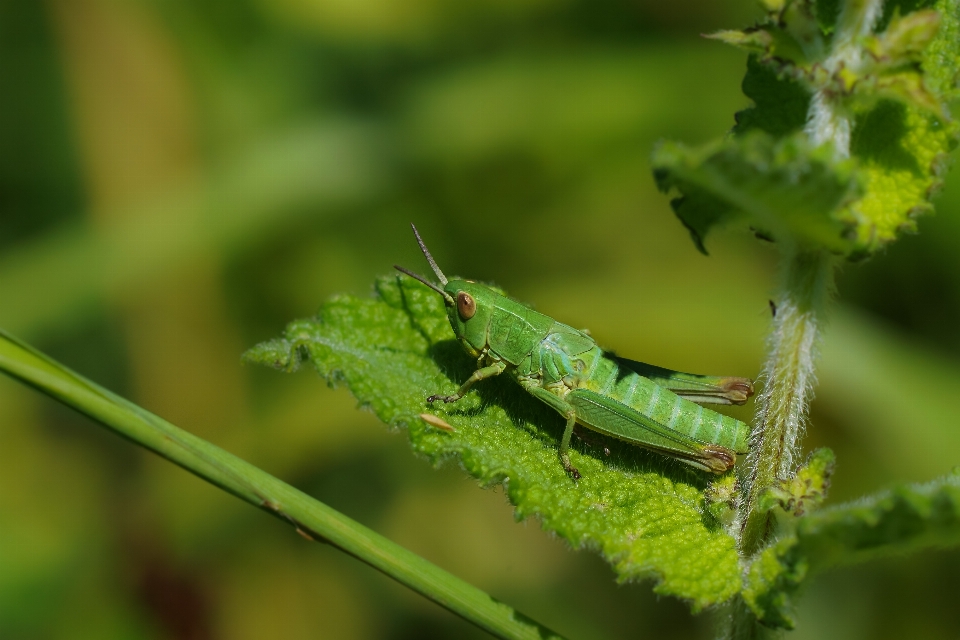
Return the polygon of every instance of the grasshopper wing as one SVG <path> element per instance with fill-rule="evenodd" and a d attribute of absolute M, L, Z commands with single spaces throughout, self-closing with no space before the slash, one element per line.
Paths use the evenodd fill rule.
<path fill-rule="evenodd" d="M 754 393 L 753 383 L 749 378 L 709 376 L 679 372 L 637 361 L 616 357 L 618 364 L 647 378 L 659 385 L 688 400 L 703 404 L 709 403 L 731 405 L 729 404 L 743 405 Z"/>
<path fill-rule="evenodd" d="M 736 460 L 736 452 L 720 445 L 704 443 L 668 427 L 611 398 L 586 389 L 574 389 L 564 399 L 575 408 L 577 421 L 591 429 L 636 445 L 651 449 L 706 471 L 722 473 L 732 468 Z"/>

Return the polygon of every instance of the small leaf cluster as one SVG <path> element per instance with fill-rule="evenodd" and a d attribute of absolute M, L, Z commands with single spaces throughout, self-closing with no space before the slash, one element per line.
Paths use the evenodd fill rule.
<path fill-rule="evenodd" d="M 781 480 L 778 485 L 767 489 L 760 499 L 760 508 L 766 512 L 778 506 L 782 511 L 795 517 L 801 517 L 808 511 L 818 508 L 826 498 L 835 465 L 835 457 L 831 449 L 821 448 L 811 453 L 806 462 L 797 470 L 796 474 L 787 479 Z"/>
<path fill-rule="evenodd" d="M 751 52 L 742 89 L 755 105 L 737 114 L 737 123 L 729 137 L 697 149 L 666 142 L 654 151 L 655 176 L 661 191 L 679 191 L 673 208 L 703 252 L 706 233 L 719 224 L 743 220 L 761 236 L 806 249 L 821 249 L 854 260 L 869 256 L 901 233 L 914 230 L 917 215 L 932 210 L 930 199 L 941 186 L 947 155 L 955 146 L 960 129 L 947 108 L 957 95 L 955 75 L 960 54 L 960 2 L 956 0 L 878 2 L 873 0 L 839 3 L 813 0 L 765 0 L 766 17 L 754 27 L 738 31 L 721 31 L 712 37 Z"/>
<path fill-rule="evenodd" d="M 876 20 L 867 9 L 864 15 L 851 10 L 837 16 L 835 7 L 808 1 L 768 0 L 765 4 L 767 15 L 761 23 L 749 29 L 722 31 L 708 36 L 748 51 L 783 77 L 795 80 L 811 93 L 822 92 L 832 99 L 841 100 L 849 106 L 871 107 L 877 100 L 890 99 L 927 110 L 944 120 L 948 115 L 941 98 L 928 85 L 921 66 L 926 52 L 939 31 L 941 16 L 937 10 L 920 9 L 901 16 L 897 3 L 888 4 L 888 15 L 880 22 L 885 24 L 884 30 L 855 37 L 858 25 L 837 25 L 834 20 Z M 848 36 L 840 40 L 833 37 L 839 32 Z"/>

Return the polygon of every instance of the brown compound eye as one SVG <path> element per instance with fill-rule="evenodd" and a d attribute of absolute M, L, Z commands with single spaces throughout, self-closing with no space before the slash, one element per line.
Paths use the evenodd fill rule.
<path fill-rule="evenodd" d="M 457 308 L 461 319 L 468 320 L 474 316 L 476 312 L 476 304 L 474 298 L 465 292 L 462 291 L 457 294 Z"/>

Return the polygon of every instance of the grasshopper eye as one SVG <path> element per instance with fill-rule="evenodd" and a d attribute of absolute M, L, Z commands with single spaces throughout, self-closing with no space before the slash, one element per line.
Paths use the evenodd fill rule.
<path fill-rule="evenodd" d="M 462 320 L 468 320 L 474 316 L 476 312 L 476 304 L 474 298 L 465 292 L 462 291 L 457 294 L 457 306 L 458 312 Z"/>

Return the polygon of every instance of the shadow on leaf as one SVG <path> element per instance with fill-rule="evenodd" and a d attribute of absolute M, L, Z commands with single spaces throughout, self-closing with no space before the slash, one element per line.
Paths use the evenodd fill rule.
<path fill-rule="evenodd" d="M 466 402 L 474 391 L 480 397 L 480 404 L 456 408 L 456 402 L 447 406 L 450 414 L 477 418 L 493 405 L 502 408 L 513 425 L 551 447 L 558 448 L 564 429 L 564 420 L 559 414 L 524 391 L 507 373 L 497 377 L 478 382 L 461 402 Z M 628 474 L 643 474 L 654 473 L 665 477 L 672 481 L 691 485 L 701 489 L 710 484 L 708 475 L 670 458 L 635 445 L 598 433 L 578 424 L 570 448 L 581 455 L 591 457 L 601 462 L 608 470 Z M 428 350 L 428 354 L 455 386 L 459 387 L 467 380 L 475 369 L 475 363 L 454 339 L 434 343 Z"/>
<path fill-rule="evenodd" d="M 917 176 L 922 176 L 926 170 L 918 165 L 917 158 L 904 147 L 905 139 L 911 132 L 907 122 L 907 108 L 904 104 L 887 100 L 880 102 L 861 119 L 853 133 L 851 143 L 851 152 L 856 156 L 871 160 L 890 170 L 906 170 Z"/>

